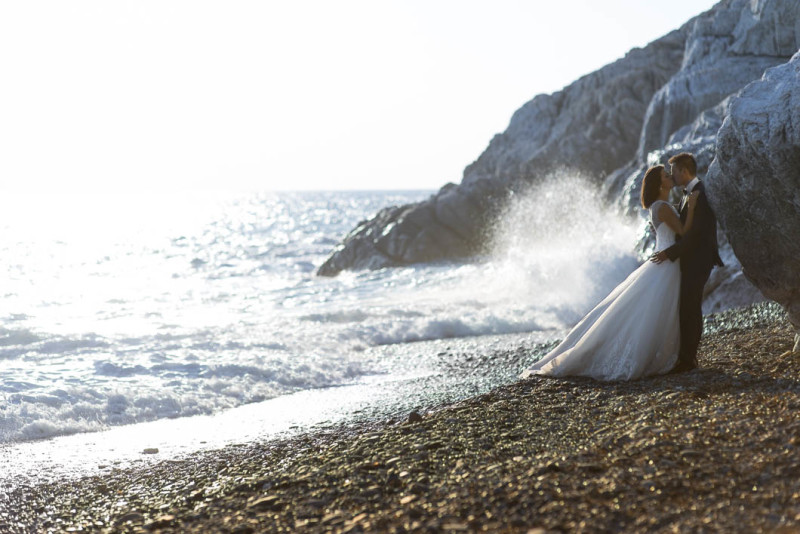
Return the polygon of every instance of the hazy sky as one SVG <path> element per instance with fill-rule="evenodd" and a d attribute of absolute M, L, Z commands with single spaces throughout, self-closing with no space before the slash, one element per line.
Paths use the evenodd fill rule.
<path fill-rule="evenodd" d="M 480 155 L 493 135 L 504 130 L 513 112 L 538 93 L 549 93 L 659 37 L 717 3 L 710 0 L 564 0 L 546 1 L 484 0 L 313 1 L 29 0 L 3 3 L 0 9 L 0 188 L 4 190 L 55 191 L 170 189 L 348 189 L 437 188 L 449 181 L 459 182 L 464 167 Z"/>

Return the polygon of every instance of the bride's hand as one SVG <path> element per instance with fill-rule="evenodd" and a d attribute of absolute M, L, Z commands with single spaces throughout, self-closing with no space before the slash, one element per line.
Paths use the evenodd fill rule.
<path fill-rule="evenodd" d="M 659 264 L 668 259 L 667 255 L 664 251 L 660 251 L 660 252 L 653 253 L 650 258 L 650 261 Z"/>

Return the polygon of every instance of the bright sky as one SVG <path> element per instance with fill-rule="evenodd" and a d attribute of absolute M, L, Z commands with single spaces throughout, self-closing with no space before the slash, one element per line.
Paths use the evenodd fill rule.
<path fill-rule="evenodd" d="M 483 151 L 493 135 L 504 130 L 513 112 L 536 94 L 551 92 L 657 38 L 717 3 L 710 0 L 552 0 L 378 0 L 213 1 L 195 0 L 28 0 L 2 3 L 0 17 L 0 190 L 43 191 L 228 189 L 237 190 L 300 189 L 432 189 L 461 179 L 463 169 Z"/>

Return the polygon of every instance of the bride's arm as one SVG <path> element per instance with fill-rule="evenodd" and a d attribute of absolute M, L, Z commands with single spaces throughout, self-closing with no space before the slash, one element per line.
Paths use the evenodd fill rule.
<path fill-rule="evenodd" d="M 689 196 L 688 203 L 688 211 L 686 220 L 683 224 L 676 213 L 666 204 L 661 205 L 658 212 L 659 218 L 678 235 L 684 236 L 692 226 L 694 218 L 695 209 L 699 192 L 694 192 Z"/>

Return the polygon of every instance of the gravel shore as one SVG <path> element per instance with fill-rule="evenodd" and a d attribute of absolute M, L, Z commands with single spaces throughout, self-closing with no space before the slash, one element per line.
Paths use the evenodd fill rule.
<path fill-rule="evenodd" d="M 141 469 L 118 470 L 74 482 L 17 488 L 0 501 L 0 532 L 267 532 L 585 532 L 664 531 L 729 532 L 800 532 L 800 354 L 791 352 L 794 331 L 775 305 L 760 305 L 707 318 L 697 371 L 625 383 L 602 383 L 586 379 L 530 378 L 457 403 L 437 406 L 396 420 L 372 421 L 316 430 L 290 440 L 231 447 Z"/>

